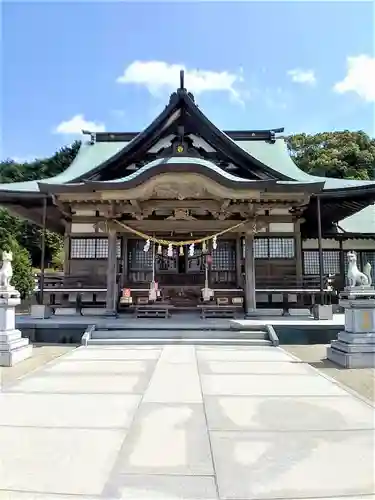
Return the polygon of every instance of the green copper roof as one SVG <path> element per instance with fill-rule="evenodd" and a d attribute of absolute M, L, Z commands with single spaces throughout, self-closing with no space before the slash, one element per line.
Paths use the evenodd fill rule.
<path fill-rule="evenodd" d="M 301 170 L 294 162 L 290 156 L 285 141 L 280 138 L 274 143 L 268 143 L 264 141 L 236 141 L 238 145 L 255 158 L 270 167 L 277 172 L 279 172 L 297 181 L 304 182 L 325 182 L 324 190 L 336 189 L 369 185 L 375 185 L 375 181 L 367 181 L 344 179 L 338 179 L 311 175 Z"/>
<path fill-rule="evenodd" d="M 350 233 L 373 234 L 375 237 L 375 203 L 361 210 L 355 214 L 340 221 L 337 225 L 345 232 Z"/>
<path fill-rule="evenodd" d="M 290 178 L 295 182 L 310 183 L 325 182 L 324 190 L 338 189 L 342 189 L 350 187 L 359 187 L 369 185 L 375 186 L 375 181 L 365 181 L 329 178 L 311 175 L 304 172 L 294 163 L 288 152 L 286 144 L 284 140 L 280 138 L 273 143 L 269 143 L 264 141 L 236 141 L 238 145 L 253 157 L 270 168 Z M 76 157 L 70 166 L 62 173 L 54 177 L 41 180 L 45 184 L 64 184 L 69 183 L 91 171 L 112 157 L 126 146 L 129 142 L 96 142 L 95 144 L 83 143 Z M 38 181 L 29 181 L 5 184 L 0 184 L 0 191 L 27 192 L 39 192 Z M 184 157 L 181 157 L 181 161 L 188 162 L 197 160 Z"/>
<path fill-rule="evenodd" d="M 47 181 L 56 184 L 65 184 L 91 170 L 95 167 L 98 166 L 113 156 L 127 144 L 126 142 L 98 142 L 94 144 L 86 143 L 82 145 L 76 157 L 70 166 L 65 171 L 51 179 Z"/>
<path fill-rule="evenodd" d="M 120 150 L 126 146 L 127 142 L 98 142 L 94 144 L 86 143 L 82 144 L 75 158 L 69 167 L 63 172 L 54 177 L 43 179 L 41 182 L 51 184 L 65 184 L 93 169 L 94 167 L 98 166 L 110 158 Z M 28 181 L 24 182 L 18 182 L 14 183 L 0 184 L 0 191 L 5 191 L 39 192 L 38 181 Z"/>

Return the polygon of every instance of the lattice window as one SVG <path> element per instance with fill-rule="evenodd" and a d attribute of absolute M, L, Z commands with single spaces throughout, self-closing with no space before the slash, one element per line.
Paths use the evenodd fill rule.
<path fill-rule="evenodd" d="M 324 274 L 340 274 L 340 255 L 339 251 L 335 251 L 323 250 L 323 264 Z"/>
<path fill-rule="evenodd" d="M 323 250 L 323 274 L 340 274 L 340 251 Z M 320 267 L 319 262 L 319 251 L 315 250 L 309 251 L 303 251 L 304 269 L 304 275 L 319 275 L 319 271 Z"/>
<path fill-rule="evenodd" d="M 108 240 L 106 239 L 101 239 L 96 242 L 96 256 L 97 258 L 106 259 L 108 258 Z"/>
<path fill-rule="evenodd" d="M 269 258 L 293 258 L 295 254 L 295 242 L 294 238 L 269 238 Z"/>
<path fill-rule="evenodd" d="M 75 238 L 70 240 L 70 257 L 73 259 L 81 259 L 86 258 L 86 239 L 77 239 Z"/>
<path fill-rule="evenodd" d="M 108 259 L 108 238 L 70 238 L 70 259 Z M 121 240 L 117 238 L 116 246 L 116 250 L 117 258 L 121 258 Z"/>
<path fill-rule="evenodd" d="M 319 255 L 317 251 L 310 251 L 305 250 L 303 253 L 304 275 L 319 275 Z"/>
<path fill-rule="evenodd" d="M 153 253 L 151 247 L 147 253 L 143 250 L 145 243 L 143 240 L 129 240 L 129 246 L 128 261 L 130 270 L 139 270 L 152 269 L 153 265 Z"/>
<path fill-rule="evenodd" d="M 71 247 L 70 255 L 71 259 L 96 259 L 96 238 L 72 238 L 70 241 L 70 249 Z"/>
<path fill-rule="evenodd" d="M 212 250 L 212 262 L 211 269 L 217 271 L 223 271 L 221 270 L 230 271 L 235 270 L 236 263 L 235 254 L 235 242 L 231 240 L 220 240 L 218 242 L 216 250 Z"/>
<path fill-rule="evenodd" d="M 294 258 L 295 254 L 295 242 L 294 238 L 254 238 L 254 258 L 259 259 L 283 259 Z"/>
<path fill-rule="evenodd" d="M 255 238 L 254 241 L 254 258 L 257 259 L 268 259 L 269 257 L 269 239 L 267 238 Z"/>

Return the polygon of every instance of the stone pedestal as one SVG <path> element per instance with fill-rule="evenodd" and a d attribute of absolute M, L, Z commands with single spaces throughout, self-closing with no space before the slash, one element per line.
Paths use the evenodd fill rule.
<path fill-rule="evenodd" d="M 345 331 L 339 333 L 337 340 L 332 341 L 331 346 L 327 348 L 327 359 L 347 368 L 375 368 L 375 287 L 363 286 L 361 287 L 350 287 L 340 294 L 340 305 L 345 309 Z"/>
<path fill-rule="evenodd" d="M 30 316 L 34 319 L 46 319 L 51 317 L 52 313 L 52 312 L 49 306 L 45 305 L 40 305 L 36 304 L 31 306 Z"/>
<path fill-rule="evenodd" d="M 333 318 L 333 310 L 332 305 L 324 305 L 316 304 L 313 308 L 313 315 L 314 319 L 319 320 L 332 320 Z"/>
<path fill-rule="evenodd" d="M 15 290 L 10 290 L 0 290 L 0 366 L 11 366 L 25 359 L 29 358 L 32 354 L 32 345 L 29 344 L 29 338 L 22 338 L 21 332 L 15 328 L 15 308 L 21 302 L 19 293 Z"/>

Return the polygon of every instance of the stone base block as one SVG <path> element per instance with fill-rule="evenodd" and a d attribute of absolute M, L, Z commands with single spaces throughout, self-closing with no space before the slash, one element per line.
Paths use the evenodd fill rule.
<path fill-rule="evenodd" d="M 361 307 L 357 308 L 352 307 L 345 310 L 345 331 L 353 333 L 362 333 L 375 332 L 375 305 L 371 308 L 365 308 Z"/>
<path fill-rule="evenodd" d="M 77 311 L 75 307 L 65 307 L 67 308 L 62 307 L 59 307 L 55 308 L 55 316 L 64 316 L 69 315 L 69 316 L 78 314 L 77 313 Z"/>
<path fill-rule="evenodd" d="M 50 317 L 51 317 L 52 313 L 51 309 L 49 306 L 45 305 L 32 305 L 31 307 L 30 316 L 35 319 L 46 319 Z"/>
<path fill-rule="evenodd" d="M 338 340 L 335 340 L 331 342 L 331 347 L 340 351 L 347 353 L 374 353 L 375 356 L 375 344 L 361 344 L 351 343 L 351 344 L 343 342 Z"/>
<path fill-rule="evenodd" d="M 9 342 L 4 342 L 0 343 L 0 352 L 9 352 L 26 346 L 30 343 L 28 338 L 24 338 L 20 337 L 13 340 Z"/>
<path fill-rule="evenodd" d="M 15 330 L 4 332 L 0 332 L 0 348 L 1 350 L 1 345 L 7 344 L 15 341 L 21 338 L 22 336 L 21 331 L 16 329 L 13 329 Z"/>
<path fill-rule="evenodd" d="M 292 316 L 299 316 L 310 317 L 311 315 L 311 313 L 309 309 L 296 309 L 290 308 L 289 311 L 289 315 Z"/>
<path fill-rule="evenodd" d="M 375 368 L 375 353 L 346 353 L 336 349 L 332 347 L 327 347 L 327 359 L 343 367 L 348 368 Z"/>
<path fill-rule="evenodd" d="M 313 309 L 313 315 L 314 319 L 319 320 L 332 320 L 333 318 L 333 310 L 332 305 L 320 305 L 316 304 Z"/>
<path fill-rule="evenodd" d="M 246 317 L 250 317 L 254 318 L 256 317 L 281 316 L 283 315 L 283 309 L 273 308 L 261 308 L 263 309 L 258 309 L 250 310 L 246 313 Z"/>
<path fill-rule="evenodd" d="M 108 316 L 108 315 L 112 316 L 116 313 L 112 312 L 108 313 L 108 312 L 105 308 L 95 307 L 90 307 L 82 309 L 82 314 L 85 316 Z"/>
<path fill-rule="evenodd" d="M 22 361 L 31 357 L 32 355 L 32 351 L 33 347 L 29 344 L 23 346 L 13 350 L 9 351 L 0 351 L 0 366 L 6 367 L 10 367 Z M 27 338 L 23 340 L 28 340 Z"/>
<path fill-rule="evenodd" d="M 361 333 L 363 334 L 344 332 L 339 332 L 338 336 L 338 340 L 344 342 L 344 343 L 355 344 L 375 344 L 375 333 Z"/>

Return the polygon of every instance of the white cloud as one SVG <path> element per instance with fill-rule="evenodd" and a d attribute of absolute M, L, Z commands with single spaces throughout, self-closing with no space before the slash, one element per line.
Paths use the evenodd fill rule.
<path fill-rule="evenodd" d="M 185 74 L 185 87 L 194 94 L 199 94 L 210 91 L 221 91 L 228 92 L 233 99 L 241 101 L 239 89 L 234 88 L 236 84 L 243 82 L 242 70 L 240 69 L 238 73 L 233 73 L 226 71 L 219 72 L 199 69 L 188 69 L 182 64 L 172 64 L 162 61 L 135 61 L 125 68 L 124 72 L 116 81 L 123 84 L 137 84 L 146 87 L 151 94 L 159 95 L 162 90 L 173 91 L 179 87 L 179 74 L 180 70 L 184 70 Z"/>
<path fill-rule="evenodd" d="M 297 83 L 313 85 L 316 83 L 316 78 L 315 74 L 313 70 L 305 70 L 296 68 L 296 69 L 289 70 L 287 73 L 291 78 L 293 82 Z"/>
<path fill-rule="evenodd" d="M 354 92 L 363 99 L 368 102 L 375 102 L 375 58 L 372 58 L 367 55 L 361 55 L 353 57 L 347 57 L 347 73 L 344 79 L 336 83 L 333 88 L 334 91 L 341 94 L 348 92 Z"/>
<path fill-rule="evenodd" d="M 87 130 L 91 132 L 105 132 L 105 126 L 104 124 L 86 120 L 82 114 L 77 114 L 67 121 L 63 121 L 55 128 L 54 132 L 58 134 L 71 135 L 81 134 L 82 130 Z"/>

